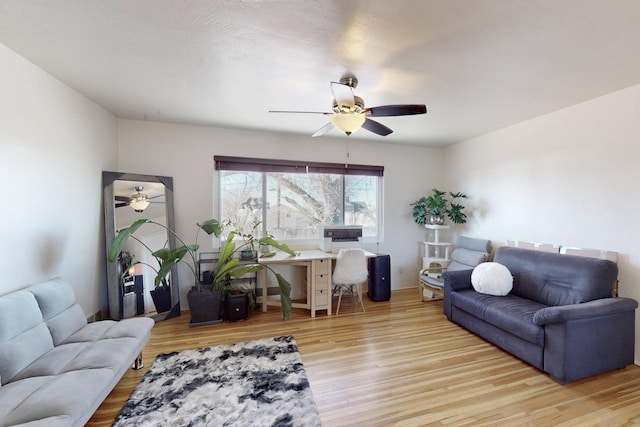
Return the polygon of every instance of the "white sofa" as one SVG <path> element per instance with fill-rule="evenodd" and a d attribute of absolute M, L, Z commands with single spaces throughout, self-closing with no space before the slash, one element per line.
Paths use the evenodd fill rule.
<path fill-rule="evenodd" d="M 118 322 L 109 320 L 87 323 L 84 312 L 77 302 L 72 287 L 62 279 L 56 278 L 0 297 L 0 426 L 22 425 L 27 426 L 81 426 L 86 423 L 134 361 L 138 361 L 140 353 L 149 339 L 154 323 L 150 318 L 130 318 Z"/>

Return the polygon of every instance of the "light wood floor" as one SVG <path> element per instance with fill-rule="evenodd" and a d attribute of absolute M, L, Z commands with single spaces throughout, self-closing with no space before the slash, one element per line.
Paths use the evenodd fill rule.
<path fill-rule="evenodd" d="M 462 426 L 584 426 L 588 425 L 615 426 L 640 424 L 640 367 L 633 365 L 626 368 L 562 386 L 556 383 L 546 375 L 450 322 L 442 315 L 442 301 L 420 302 L 417 289 L 394 291 L 390 302 L 372 302 L 365 298 L 366 313 L 360 313 L 350 300 L 343 301 L 340 316 L 328 317 L 322 312 L 312 320 L 308 311 L 295 309 L 289 321 L 283 321 L 276 307 L 265 314 L 260 312 L 243 322 L 193 328 L 188 327 L 189 314 L 156 324 L 150 342 L 142 353 L 146 368 L 159 353 L 290 334 L 295 337 L 324 426 L 416 426 L 439 425 Z M 144 370 L 128 372 L 94 415 L 88 426 L 107 426 L 111 423 L 144 373 Z"/>

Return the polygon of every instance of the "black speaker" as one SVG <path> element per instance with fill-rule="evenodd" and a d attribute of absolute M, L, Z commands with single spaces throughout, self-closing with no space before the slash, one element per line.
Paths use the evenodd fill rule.
<path fill-rule="evenodd" d="M 385 254 L 377 254 L 377 256 L 368 259 L 369 282 L 368 283 L 368 297 L 373 301 L 386 301 L 390 300 L 391 293 L 390 272 L 390 256 Z"/>
<path fill-rule="evenodd" d="M 134 278 L 136 297 L 136 314 L 141 315 L 145 313 L 144 298 L 143 275 L 135 275 Z"/>
<path fill-rule="evenodd" d="M 231 322 L 246 320 L 249 314 L 249 298 L 247 294 L 242 293 L 240 294 L 228 294 L 225 296 L 224 307 L 224 316 L 226 321 Z"/>

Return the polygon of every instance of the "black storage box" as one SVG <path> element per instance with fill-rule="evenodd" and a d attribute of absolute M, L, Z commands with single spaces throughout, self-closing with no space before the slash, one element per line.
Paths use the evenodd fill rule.
<path fill-rule="evenodd" d="M 249 299 L 248 294 L 242 293 L 240 294 L 228 294 L 225 296 L 224 309 L 224 316 L 226 321 L 231 322 L 246 320 L 249 315 Z"/>

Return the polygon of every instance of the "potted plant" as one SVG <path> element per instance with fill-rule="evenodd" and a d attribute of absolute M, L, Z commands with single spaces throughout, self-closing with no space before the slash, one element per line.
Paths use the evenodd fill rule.
<path fill-rule="evenodd" d="M 192 290 L 200 294 L 198 300 L 193 302 L 189 299 L 191 314 L 191 324 L 206 324 L 219 322 L 219 315 L 222 298 L 221 291 L 214 286 L 204 287 L 200 279 L 197 266 L 197 256 L 198 244 L 188 245 L 171 229 L 163 224 L 147 219 L 141 219 L 136 221 L 130 226 L 119 231 L 110 249 L 109 261 L 115 261 L 130 237 L 135 239 L 150 252 L 157 262 L 158 266 L 147 265 L 155 272 L 154 285 L 156 289 L 164 288 L 169 289 L 168 276 L 173 266 L 182 261 L 188 266 L 194 277 L 194 285 Z M 165 229 L 177 239 L 182 246 L 175 248 L 162 248 L 154 252 L 133 234 L 144 224 L 153 224 Z M 198 226 L 198 233 L 196 237 L 196 243 L 200 229 L 210 235 L 214 233 L 220 228 L 217 220 L 208 220 Z M 187 261 L 184 259 L 188 254 Z"/>
<path fill-rule="evenodd" d="M 171 310 L 171 290 L 167 279 L 163 278 L 161 281 L 154 284 L 154 290 L 149 290 L 157 313 L 162 313 Z M 121 271 L 119 283 L 122 285 L 127 277 L 131 276 L 131 267 L 139 264 L 148 266 L 151 269 L 157 274 L 158 272 L 158 267 L 144 262 L 134 260 L 132 255 L 127 251 L 122 251 L 117 258 L 117 260 L 120 264 L 119 269 Z M 153 254 L 153 251 L 142 241 L 134 236 L 130 236 L 134 239 Z M 161 262 L 156 256 L 156 260 L 159 266 Z"/>
<path fill-rule="evenodd" d="M 232 279 L 237 279 L 248 273 L 256 272 L 265 268 L 274 274 L 279 285 L 281 306 L 284 320 L 288 319 L 291 311 L 291 299 L 290 295 L 291 285 L 282 275 L 276 272 L 268 266 L 255 262 L 246 262 L 250 260 L 256 260 L 258 255 L 256 249 L 256 244 L 265 246 L 274 247 L 295 257 L 295 252 L 286 245 L 275 240 L 272 235 L 268 234 L 258 239 L 254 233 L 261 222 L 253 222 L 251 232 L 246 233 L 242 231 L 234 230 L 228 231 L 227 237 L 222 245 L 217 265 L 212 269 L 211 274 L 215 283 L 220 283 L 225 293 L 225 298 L 235 298 L 239 296 L 247 301 L 250 308 L 255 307 L 255 295 L 252 290 L 243 286 L 237 287 L 232 286 Z M 224 228 L 230 228 L 232 224 L 226 223 Z M 239 243 L 236 243 L 235 237 L 240 237 Z M 251 256 L 246 255 L 248 251 Z"/>
<path fill-rule="evenodd" d="M 197 241 L 201 229 L 209 235 L 221 236 L 223 226 L 215 219 L 211 219 L 199 224 L 194 245 L 188 245 L 171 229 L 164 225 L 148 219 L 141 219 L 136 221 L 130 226 L 119 231 L 110 249 L 109 258 L 111 262 L 116 260 L 130 237 L 140 241 L 133 235 L 143 224 L 154 224 L 165 229 L 177 239 L 182 246 L 175 248 L 164 248 L 154 251 L 145 246 L 158 262 L 158 269 L 152 267 L 156 273 L 154 282 L 157 287 L 160 283 L 166 283 L 167 277 L 173 266 L 180 262 L 187 265 L 194 277 L 194 284 L 187 295 L 191 314 L 191 325 L 200 325 L 220 322 L 220 309 L 224 290 L 228 289 L 229 277 L 239 277 L 250 271 L 257 271 L 264 267 L 260 264 L 246 265 L 240 265 L 238 259 L 233 256 L 236 250 L 236 245 L 233 239 L 236 233 L 230 232 L 221 247 L 220 260 L 213 272 L 213 283 L 209 285 L 203 285 L 197 261 L 197 252 L 199 248 Z M 282 307 L 284 319 L 288 319 L 291 310 L 290 295 L 291 286 L 281 275 L 276 274 L 283 301 Z M 260 239 L 294 256 L 296 255 L 287 245 L 278 243 L 271 236 Z"/>
<path fill-rule="evenodd" d="M 447 216 L 453 223 L 460 224 L 466 223 L 466 215 L 464 212 L 465 207 L 455 201 L 458 199 L 467 198 L 465 194 L 458 192 L 457 193 L 441 191 L 433 187 L 431 195 L 422 197 L 410 205 L 414 207 L 412 213 L 415 223 L 422 224 L 443 225 Z"/>
<path fill-rule="evenodd" d="M 256 250 L 256 245 L 259 240 L 255 237 L 256 231 L 261 223 L 260 221 L 253 221 L 251 225 L 251 230 L 246 233 L 241 229 L 232 225 L 231 221 L 227 221 L 224 226 L 226 229 L 231 229 L 235 236 L 238 236 L 244 242 L 238 249 L 240 255 L 240 259 L 245 261 L 257 259 L 258 253 Z"/>

